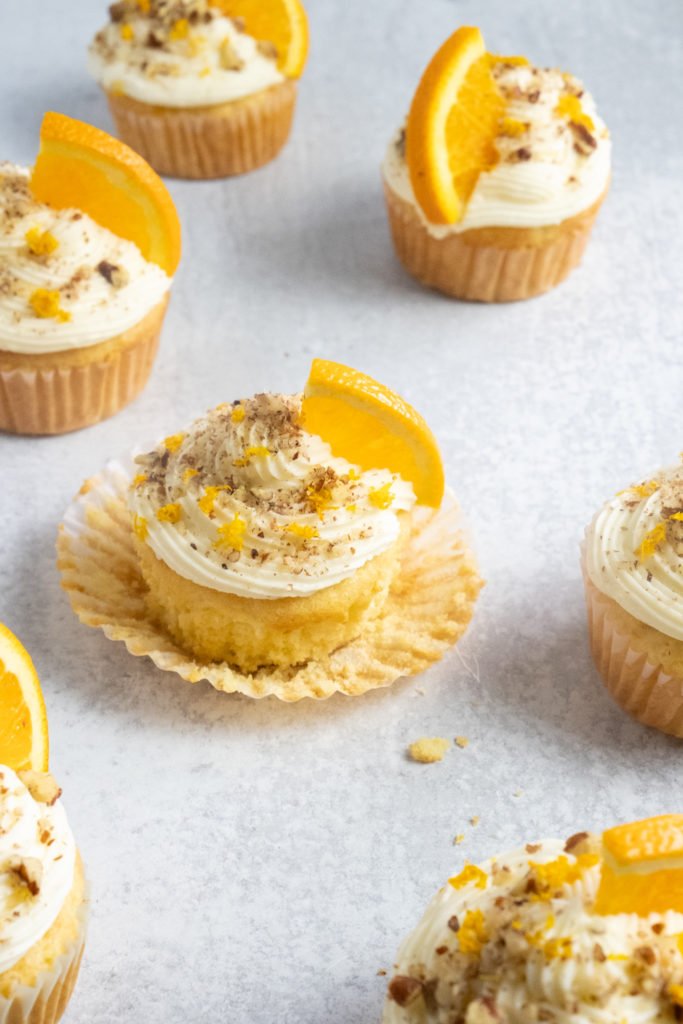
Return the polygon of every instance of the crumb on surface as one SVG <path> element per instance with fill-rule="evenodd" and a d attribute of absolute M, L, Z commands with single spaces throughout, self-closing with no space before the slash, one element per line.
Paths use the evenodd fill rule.
<path fill-rule="evenodd" d="M 465 749 L 469 744 L 469 739 L 464 736 L 455 736 L 455 744 L 461 749 Z"/>
<path fill-rule="evenodd" d="M 434 763 L 442 760 L 450 745 L 449 740 L 442 737 L 423 737 L 410 744 L 408 752 L 412 760 L 422 763 Z"/>

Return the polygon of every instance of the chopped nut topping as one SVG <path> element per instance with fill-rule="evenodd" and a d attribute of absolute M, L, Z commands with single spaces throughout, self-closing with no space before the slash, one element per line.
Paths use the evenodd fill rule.
<path fill-rule="evenodd" d="M 38 859 L 29 857 L 25 858 L 18 857 L 14 857 L 9 860 L 8 867 L 9 871 L 15 876 L 18 881 L 26 887 L 32 896 L 36 896 L 39 894 L 42 881 L 43 871 L 43 867 L 41 863 Z"/>
<path fill-rule="evenodd" d="M 423 984 L 418 979 L 403 975 L 396 975 L 389 984 L 388 989 L 388 995 L 390 999 L 403 1008 L 413 1005 L 423 994 Z"/>
<path fill-rule="evenodd" d="M 51 806 L 58 800 L 61 795 L 62 791 L 54 778 L 51 774 L 26 769 L 18 772 L 18 776 L 24 784 L 35 801 Z"/>
<path fill-rule="evenodd" d="M 113 264 L 103 259 L 96 267 L 97 272 L 115 289 L 121 289 L 129 283 L 129 276 L 128 271 L 124 268 Z"/>

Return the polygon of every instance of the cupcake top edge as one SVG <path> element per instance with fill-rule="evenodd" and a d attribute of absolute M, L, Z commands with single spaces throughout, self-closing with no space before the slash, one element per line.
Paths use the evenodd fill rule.
<path fill-rule="evenodd" d="M 162 300 L 170 288 L 171 280 L 161 268 L 145 259 L 135 243 L 118 236 L 78 209 L 56 209 L 35 199 L 29 187 L 30 170 L 8 163 L 0 163 L 0 349 L 21 354 L 36 354 L 81 348 L 112 338 L 137 324 Z"/>
<path fill-rule="evenodd" d="M 437 893 L 415 931 L 403 942 L 389 983 L 383 1017 L 384 1024 L 528 1024 L 535 1021 L 577 1024 L 610 1020 L 677 1021 L 683 1006 L 683 881 L 683 815 L 664 815 L 595 835 L 581 832 L 565 842 L 555 839 L 542 840 L 477 865 L 467 865 Z"/>
<path fill-rule="evenodd" d="M 597 589 L 615 601 L 627 612 L 643 623 L 674 639 L 683 640 L 683 465 L 660 470 L 653 476 L 621 491 L 604 505 L 587 529 L 585 543 L 585 568 L 590 579 Z"/>
<path fill-rule="evenodd" d="M 286 76 L 278 69 L 278 52 L 274 43 L 267 40 L 257 40 L 247 33 L 242 19 L 229 17 L 207 0 L 123 0 L 110 6 L 110 22 L 95 37 L 89 50 L 90 71 L 106 91 L 152 105 L 187 108 L 224 103 L 247 97 L 284 81 Z"/>
<path fill-rule="evenodd" d="M 182 432 L 167 438 L 152 451 L 137 458 L 137 472 L 128 495 L 135 533 L 174 571 L 197 584 L 237 596 L 268 599 L 309 595 L 351 577 L 362 565 L 389 548 L 400 538 L 402 517 L 416 504 L 412 485 L 388 469 L 363 470 L 342 458 L 335 457 L 327 443 L 300 425 L 301 395 L 259 394 L 251 398 L 215 408 Z"/>
<path fill-rule="evenodd" d="M 60 797 L 61 791 L 51 775 L 31 771 L 15 773 L 11 768 L 0 765 L 0 975 L 15 965 L 42 937 L 55 921 L 73 885 L 76 856 L 76 847 Z"/>

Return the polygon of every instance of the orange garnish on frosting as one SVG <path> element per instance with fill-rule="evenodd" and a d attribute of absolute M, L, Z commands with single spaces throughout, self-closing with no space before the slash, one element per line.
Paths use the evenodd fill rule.
<path fill-rule="evenodd" d="M 226 547 L 240 552 L 243 548 L 247 524 L 239 514 L 235 514 L 231 521 L 218 527 L 218 538 L 214 544 L 216 548 Z"/>
<path fill-rule="evenodd" d="M 454 889 L 458 890 L 470 884 L 474 884 L 476 888 L 485 889 L 488 881 L 488 877 L 485 871 L 476 865 L 467 863 L 460 873 L 456 876 L 449 878 L 449 883 Z"/>
<path fill-rule="evenodd" d="M 0 762 L 16 771 L 28 769 L 43 772 L 48 771 L 48 726 L 45 706 L 38 676 L 30 656 L 19 640 L 7 627 L 0 623 Z"/>
<path fill-rule="evenodd" d="M 415 196 L 427 217 L 434 223 L 455 223 L 460 220 L 480 174 L 492 168 L 499 161 L 495 141 L 505 109 L 505 102 L 496 85 L 491 72 L 492 57 L 486 53 L 483 37 L 478 27 L 464 27 L 457 30 L 435 54 L 423 75 L 413 99 L 406 127 L 406 160 Z"/>
<path fill-rule="evenodd" d="M 59 243 L 55 237 L 48 231 L 44 231 L 37 227 L 33 227 L 26 232 L 25 238 L 28 248 L 33 255 L 40 256 L 49 256 L 59 247 Z"/>
<path fill-rule="evenodd" d="M 46 113 L 41 126 L 41 147 L 31 178 L 31 189 L 36 199 L 56 209 L 73 208 L 89 215 L 92 219 L 118 236 L 134 242 L 147 260 L 157 264 L 170 276 L 175 272 L 180 258 L 181 247 L 179 219 L 170 195 L 160 178 L 140 156 L 123 143 L 97 128 L 57 113 Z"/>
<path fill-rule="evenodd" d="M 617 496 L 632 494 L 642 499 L 646 499 L 656 492 L 660 488 L 661 484 L 655 480 L 651 480 L 640 484 L 636 484 L 617 492 Z"/>
<path fill-rule="evenodd" d="M 600 914 L 632 913 L 642 916 L 669 911 L 683 912 L 683 814 L 669 814 L 615 827 L 603 833 L 601 880 L 596 899 L 595 910 Z"/>
<path fill-rule="evenodd" d="M 182 519 L 182 507 L 177 503 L 169 503 L 156 510 L 156 518 L 161 522 L 167 522 L 172 524 L 176 524 Z"/>
<path fill-rule="evenodd" d="M 484 916 L 480 909 L 466 911 L 458 932 L 459 949 L 463 953 L 473 955 L 479 955 L 488 938 Z"/>
<path fill-rule="evenodd" d="M 366 375 L 342 364 L 315 358 L 305 387 L 302 408 L 302 421 L 306 430 L 323 438 L 330 446 L 334 455 L 344 458 L 365 470 L 384 469 L 397 474 L 413 485 L 418 502 L 433 507 L 439 507 L 444 493 L 444 472 L 440 452 L 433 434 L 420 414 L 395 392 Z"/>
<path fill-rule="evenodd" d="M 314 526 L 293 522 L 284 527 L 285 532 L 292 534 L 295 536 L 304 540 L 318 538 L 319 536 L 319 530 Z"/>
<path fill-rule="evenodd" d="M 277 52 L 277 65 L 283 75 L 292 78 L 299 78 L 306 63 L 309 39 L 307 14 L 300 0 L 270 0 L 266 3 L 261 0 L 213 0 L 213 5 L 230 17 L 243 19 L 245 30 L 252 37 L 260 41 L 273 44 Z"/>
<path fill-rule="evenodd" d="M 179 449 L 187 435 L 181 432 L 176 434 L 166 437 L 163 442 L 165 448 L 173 453 Z"/>
<path fill-rule="evenodd" d="M 62 322 L 67 322 L 71 320 L 71 314 L 61 307 L 61 296 L 59 291 L 39 288 L 32 293 L 29 299 L 29 303 L 35 314 L 38 318 L 47 319 L 52 318 Z"/>
<path fill-rule="evenodd" d="M 595 130 L 595 125 L 593 121 L 583 110 L 580 99 L 576 96 L 572 94 L 567 94 L 560 97 L 554 112 L 557 116 L 566 117 L 571 121 L 575 123 L 583 126 L 590 131 Z"/>
<path fill-rule="evenodd" d="M 666 540 L 666 523 L 660 522 L 648 532 L 642 540 L 635 552 L 636 558 L 640 561 L 645 561 L 652 557 Z"/>

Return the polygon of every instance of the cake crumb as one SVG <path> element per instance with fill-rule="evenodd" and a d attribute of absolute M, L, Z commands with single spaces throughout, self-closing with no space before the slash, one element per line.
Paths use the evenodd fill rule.
<path fill-rule="evenodd" d="M 522 789 L 518 789 L 514 791 L 513 796 L 513 797 L 518 798 L 524 795 L 524 791 Z"/>
<path fill-rule="evenodd" d="M 442 760 L 450 744 L 448 740 L 442 737 L 423 737 L 409 745 L 408 751 L 409 755 L 414 761 L 422 763 L 434 763 Z"/>
<path fill-rule="evenodd" d="M 455 736 L 455 743 L 459 748 L 464 749 L 469 745 L 469 739 L 464 736 Z"/>
<path fill-rule="evenodd" d="M 464 842 L 465 838 L 465 833 L 460 833 L 455 836 L 453 841 L 453 845 L 460 845 Z"/>
<path fill-rule="evenodd" d="M 474 815 L 469 819 L 470 821 L 471 826 L 476 827 L 480 822 L 480 816 L 478 815 Z"/>
<path fill-rule="evenodd" d="M 385 976 L 388 974 L 387 973 L 386 969 L 381 968 L 377 970 L 377 976 Z"/>

